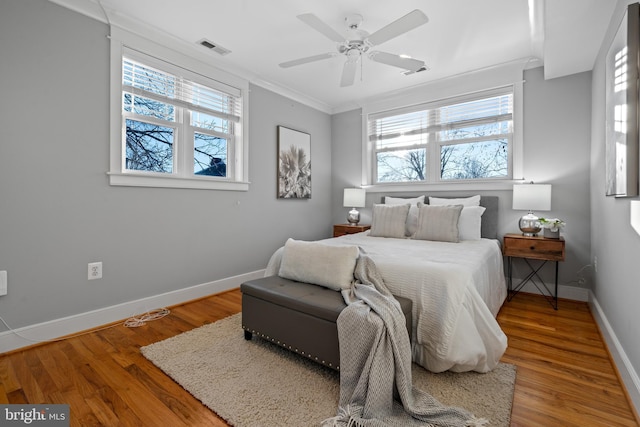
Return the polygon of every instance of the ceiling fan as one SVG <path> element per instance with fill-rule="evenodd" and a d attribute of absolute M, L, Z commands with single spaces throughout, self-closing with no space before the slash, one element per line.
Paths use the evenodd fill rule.
<path fill-rule="evenodd" d="M 322 60 L 332 58 L 341 54 L 345 55 L 347 59 L 344 65 L 340 85 L 342 87 L 351 86 L 354 82 L 358 62 L 365 53 L 373 61 L 397 67 L 412 72 L 416 72 L 426 65 L 423 61 L 400 55 L 370 49 L 416 28 L 428 22 L 428 17 L 421 11 L 417 9 L 381 28 L 372 34 L 359 28 L 364 19 L 361 15 L 353 14 L 346 17 L 345 22 L 348 29 L 348 38 L 344 37 L 312 13 L 298 15 L 297 18 L 305 23 L 331 40 L 337 43 L 337 52 L 332 52 L 310 56 L 278 64 L 282 69 Z"/>

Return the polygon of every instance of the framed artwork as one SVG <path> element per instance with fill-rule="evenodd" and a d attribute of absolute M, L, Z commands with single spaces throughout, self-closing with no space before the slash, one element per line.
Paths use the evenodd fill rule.
<path fill-rule="evenodd" d="M 298 131 L 282 126 L 277 126 L 278 142 L 278 182 L 277 197 L 289 199 L 311 199 L 311 152 L 310 154 L 311 143 L 309 134 Z"/>
<path fill-rule="evenodd" d="M 640 57 L 640 5 L 636 3 L 628 6 L 606 56 L 606 138 L 605 157 L 606 195 L 618 197 L 634 197 L 638 195 L 639 157 L 638 82 L 638 65 Z"/>

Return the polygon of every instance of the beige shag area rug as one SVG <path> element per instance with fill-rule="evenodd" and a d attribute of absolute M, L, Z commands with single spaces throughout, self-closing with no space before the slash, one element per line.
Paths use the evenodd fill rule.
<path fill-rule="evenodd" d="M 142 348 L 143 355 L 161 369 L 190 393 L 231 425 L 240 427 L 289 426 L 315 426 L 325 419 L 336 415 L 339 395 L 339 373 L 315 363 L 256 337 L 249 341 L 245 341 L 241 324 L 241 313 Z M 509 426 L 516 372 L 515 365 L 501 364 L 489 374 L 444 372 L 435 375 L 414 364 L 413 369 L 414 385 L 430 393 L 443 404 L 462 407 L 479 416 L 490 420 L 490 427 Z"/>

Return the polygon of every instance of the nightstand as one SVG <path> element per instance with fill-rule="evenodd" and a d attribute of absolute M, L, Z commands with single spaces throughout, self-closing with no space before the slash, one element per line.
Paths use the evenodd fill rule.
<path fill-rule="evenodd" d="M 359 233 L 370 229 L 372 227 L 369 225 L 360 225 L 342 224 L 338 224 L 333 226 L 333 237 L 343 236 L 343 235 Z"/>
<path fill-rule="evenodd" d="M 506 234 L 503 239 L 503 255 L 508 257 L 508 300 L 510 301 L 528 282 L 532 282 L 536 287 L 549 302 L 556 311 L 558 307 L 558 262 L 565 260 L 565 242 L 563 237 L 556 239 L 537 236 L 531 237 L 518 234 Z M 514 288 L 512 277 L 512 268 L 513 258 L 522 258 L 530 269 L 530 273 L 517 285 Z M 555 293 L 551 292 L 538 273 L 541 269 L 548 261 L 555 262 Z M 536 267 L 531 262 L 531 260 L 542 261 Z"/>

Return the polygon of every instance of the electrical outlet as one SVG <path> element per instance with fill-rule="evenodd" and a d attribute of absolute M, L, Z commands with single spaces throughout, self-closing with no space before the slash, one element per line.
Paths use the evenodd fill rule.
<path fill-rule="evenodd" d="M 88 280 L 102 279 L 102 262 L 94 262 L 88 264 Z"/>
<path fill-rule="evenodd" d="M 7 271 L 0 271 L 0 296 L 7 295 Z"/>

